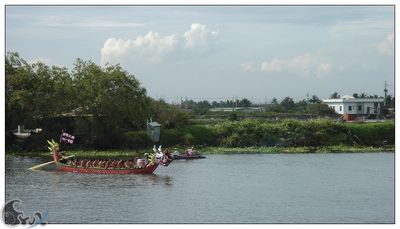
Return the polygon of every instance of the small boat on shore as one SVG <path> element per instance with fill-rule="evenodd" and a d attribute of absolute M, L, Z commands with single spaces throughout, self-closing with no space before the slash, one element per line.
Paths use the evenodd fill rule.
<path fill-rule="evenodd" d="M 198 155 L 173 155 L 173 159 L 176 160 L 184 160 L 199 159 L 203 159 L 207 157 L 200 155 Z"/>
<path fill-rule="evenodd" d="M 156 154 L 149 154 L 147 159 L 130 160 L 108 159 L 109 160 L 93 159 L 90 160 L 86 159 L 78 159 L 75 157 L 67 157 L 63 156 L 58 152 L 59 148 L 57 143 L 53 142 L 49 142 L 53 154 L 53 158 L 58 170 L 67 172 L 84 173 L 107 174 L 152 174 L 158 166 L 160 164 L 167 166 L 172 160 L 165 160 L 164 157 L 160 157 L 156 158 Z"/>

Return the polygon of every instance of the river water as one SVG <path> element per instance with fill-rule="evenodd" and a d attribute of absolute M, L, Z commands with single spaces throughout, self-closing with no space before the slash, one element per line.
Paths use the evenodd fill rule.
<path fill-rule="evenodd" d="M 14 157 L 6 159 L 6 200 L 19 199 L 23 202 L 15 207 L 29 216 L 38 211 L 48 214 L 48 223 L 171 223 L 394 223 L 394 153 L 343 153 L 341 154 L 266 154 L 208 155 L 206 159 L 189 161 L 174 161 L 167 167 L 159 166 L 153 175 L 110 175 L 78 174 L 55 171 L 31 171 L 26 168 L 43 162 L 42 158 Z"/>

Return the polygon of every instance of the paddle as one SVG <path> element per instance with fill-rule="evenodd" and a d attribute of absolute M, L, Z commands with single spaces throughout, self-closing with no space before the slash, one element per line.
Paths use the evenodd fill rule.
<path fill-rule="evenodd" d="M 38 169 L 54 163 L 55 163 L 54 159 L 53 161 L 49 162 L 34 166 L 28 169 L 32 170 L 36 170 Z M 62 159 L 66 159 L 76 156 L 74 155 L 70 155 L 72 156 L 68 156 Z"/>

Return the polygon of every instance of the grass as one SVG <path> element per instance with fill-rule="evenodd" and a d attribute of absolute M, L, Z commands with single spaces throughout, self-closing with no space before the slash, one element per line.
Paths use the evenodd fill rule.
<path fill-rule="evenodd" d="M 395 146 L 393 145 L 381 147 L 359 146 L 355 146 L 335 145 L 337 146 L 313 147 L 240 147 L 236 148 L 226 147 L 205 147 L 197 148 L 197 150 L 203 154 L 273 154 L 286 153 L 290 154 L 311 153 L 357 153 L 380 152 L 395 152 Z M 69 151 L 67 155 L 75 155 L 82 158 L 109 158 L 136 157 L 140 157 L 147 152 L 152 152 L 151 148 L 147 149 L 135 150 L 123 150 L 103 151 L 89 150 L 85 151 L 81 150 Z M 7 152 L 6 157 L 21 156 L 51 158 L 52 154 L 47 151 L 43 152 Z M 178 148 L 179 152 L 183 153 L 183 148 Z M 174 147 L 170 147 L 171 154 Z"/>

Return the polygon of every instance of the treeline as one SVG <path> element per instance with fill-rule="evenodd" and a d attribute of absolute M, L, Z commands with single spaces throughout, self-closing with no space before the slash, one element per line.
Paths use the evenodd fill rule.
<path fill-rule="evenodd" d="M 191 145 L 214 146 L 237 147 L 255 146 L 284 147 L 294 147 L 303 146 L 316 147 L 338 145 L 343 145 L 352 146 L 356 145 L 365 146 L 372 146 L 393 145 L 395 141 L 395 126 L 393 121 L 374 123 L 353 124 L 336 122 L 329 119 L 319 119 L 303 121 L 291 119 L 276 122 L 272 122 L 252 120 L 236 121 L 228 121 L 211 126 L 201 125 L 190 125 L 183 128 L 167 130 L 162 131 L 161 142 L 165 145 Z"/>
<path fill-rule="evenodd" d="M 313 95 L 308 98 L 299 100 L 295 102 L 294 99 L 288 96 L 280 101 L 276 98 L 273 98 L 270 102 L 261 104 L 254 103 L 246 98 L 238 99 L 215 101 L 210 102 L 206 100 L 199 101 L 197 102 L 190 99 L 182 100 L 180 105 L 183 109 L 191 111 L 193 114 L 198 115 L 210 114 L 210 108 L 229 108 L 242 107 L 246 108 L 253 107 L 261 107 L 265 113 L 288 113 L 307 114 L 325 116 L 333 115 L 336 113 L 325 104 L 323 104 L 321 99 L 317 95 Z M 382 96 L 374 95 L 369 95 L 363 92 L 364 93 L 354 93 L 351 95 L 355 98 L 383 98 Z M 387 108 L 393 108 L 395 104 L 395 98 L 391 95 L 387 95 L 385 103 Z M 341 98 L 340 94 L 337 92 L 333 92 L 330 96 L 331 99 L 336 99 Z"/>
<path fill-rule="evenodd" d="M 270 103 L 266 104 L 256 104 L 252 102 L 246 98 L 233 100 L 219 101 L 220 102 L 214 101 L 210 102 L 206 100 L 196 102 L 192 100 L 185 100 L 181 102 L 180 106 L 186 110 L 190 110 L 192 112 L 196 115 L 200 115 L 209 114 L 211 108 L 222 108 L 220 107 L 229 108 L 242 107 L 246 108 L 253 107 L 262 107 L 264 112 L 285 113 L 296 113 L 305 114 L 322 115 L 320 116 L 329 115 L 333 115 L 336 113 L 325 104 L 314 94 L 310 99 L 304 99 L 296 102 L 290 97 L 286 97 L 279 102 L 277 98 L 273 98 Z"/>
<path fill-rule="evenodd" d="M 130 74 L 118 65 L 108 65 L 102 68 L 91 61 L 77 59 L 71 72 L 66 67 L 50 66 L 40 62 L 34 63 L 28 63 L 16 53 L 9 52 L 6 56 L 5 65 L 5 82 L 6 148 L 18 147 L 27 150 L 38 148 L 48 138 L 58 138 L 62 130 L 73 133 L 78 136 L 80 146 L 97 148 L 101 149 L 119 147 L 123 140 L 126 132 L 145 130 L 147 118 L 151 117 L 161 123 L 167 128 L 175 128 L 186 124 L 189 118 L 188 114 L 176 106 L 170 105 L 161 100 L 157 101 L 147 96 L 146 91 L 134 75 Z M 16 129 L 18 125 L 24 125 L 26 129 L 43 128 L 42 132 L 34 135 L 21 143 L 11 132 Z"/>

